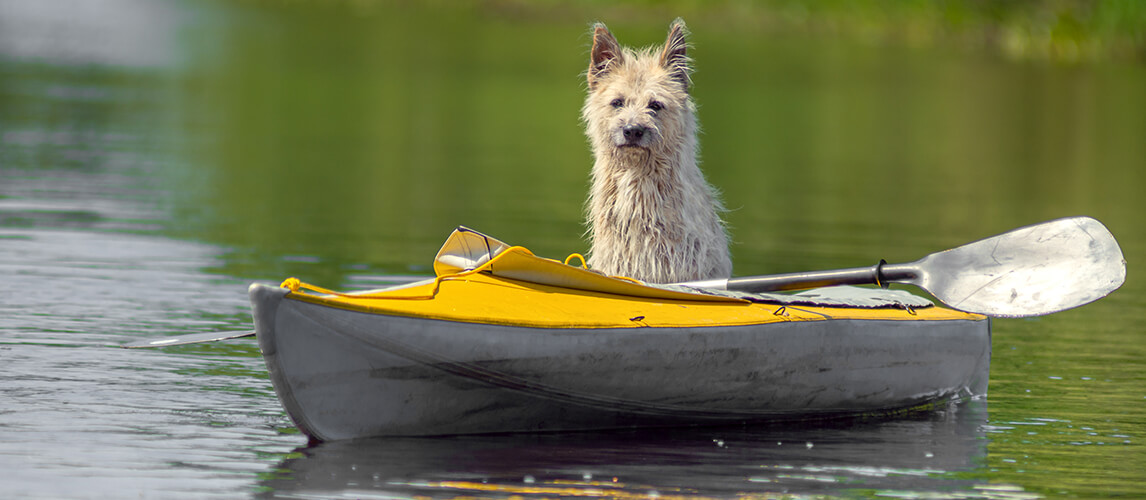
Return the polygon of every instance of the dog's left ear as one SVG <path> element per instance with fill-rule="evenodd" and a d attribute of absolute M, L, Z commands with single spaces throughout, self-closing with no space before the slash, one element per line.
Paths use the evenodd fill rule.
<path fill-rule="evenodd" d="M 691 85 L 690 75 L 692 71 L 691 61 L 686 54 L 688 30 L 682 18 L 677 18 L 671 23 L 668 36 L 660 57 L 660 62 L 663 67 L 669 70 L 672 77 L 681 83 L 687 93 Z"/>

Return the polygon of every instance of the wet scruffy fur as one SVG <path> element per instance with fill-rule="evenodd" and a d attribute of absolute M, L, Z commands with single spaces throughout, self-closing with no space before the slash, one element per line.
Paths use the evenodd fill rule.
<path fill-rule="evenodd" d="M 687 56 L 687 30 L 682 19 L 672 22 L 665 45 L 636 50 L 621 46 L 603 23 L 595 24 L 587 79 L 589 91 L 582 113 L 595 159 L 587 211 L 591 243 L 589 267 L 611 275 L 627 276 L 649 282 L 665 283 L 730 277 L 731 267 L 727 235 L 719 214 L 723 209 L 716 192 L 705 180 L 697 164 L 698 132 L 694 103 L 689 96 L 691 61 Z"/>

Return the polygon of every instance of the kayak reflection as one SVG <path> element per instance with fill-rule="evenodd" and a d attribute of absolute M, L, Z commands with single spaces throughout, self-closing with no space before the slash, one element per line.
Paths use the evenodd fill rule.
<path fill-rule="evenodd" d="M 648 429 L 632 431 L 468 436 L 428 438 L 381 438 L 330 442 L 299 449 L 261 484 L 268 495 L 348 495 L 361 494 L 410 497 L 489 496 L 726 496 L 745 493 L 828 493 L 861 489 L 899 492 L 962 491 L 961 497 L 977 497 L 986 485 L 974 471 L 986 462 L 986 401 L 975 400 L 951 404 L 938 410 L 887 420 L 853 420 L 821 423 L 813 427 L 792 425 L 707 428 Z"/>

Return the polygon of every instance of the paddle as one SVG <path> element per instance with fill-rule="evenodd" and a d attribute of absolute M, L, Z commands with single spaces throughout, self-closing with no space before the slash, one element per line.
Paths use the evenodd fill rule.
<path fill-rule="evenodd" d="M 875 284 L 886 287 L 891 282 L 912 284 L 930 293 L 943 303 L 955 309 L 997 317 L 1024 317 L 1044 315 L 1087 304 L 1105 296 L 1120 287 L 1125 280 L 1126 264 L 1119 246 L 1111 233 L 1097 220 L 1087 217 L 1074 217 L 1055 220 L 1021 228 L 952 249 L 932 254 L 914 262 L 905 264 L 887 264 L 882 261 L 873 267 L 691 282 L 681 285 L 751 292 L 794 290 L 839 285 Z"/>
<path fill-rule="evenodd" d="M 256 332 L 252 330 L 245 330 L 241 331 L 226 331 L 142 339 L 121 345 L 124 348 L 153 348 L 228 340 L 255 336 Z M 427 279 L 422 276 L 387 275 L 385 276 L 367 276 L 358 278 L 358 281 L 381 282 L 392 284 L 405 284 Z"/>
<path fill-rule="evenodd" d="M 930 293 L 942 302 L 955 309 L 997 317 L 1023 317 L 1044 315 L 1084 305 L 1107 295 L 1121 286 L 1125 280 L 1126 264 L 1115 238 L 1100 222 L 1088 217 L 1072 217 L 1032 225 L 931 255 L 908 264 L 887 264 L 883 261 L 871 267 L 690 282 L 679 285 L 751 292 L 796 290 L 828 286 L 873 284 L 886 287 L 891 282 L 912 284 Z M 254 331 L 230 331 L 141 340 L 122 345 L 126 348 L 148 348 L 216 341 L 253 336 Z M 481 245 L 481 263 L 509 246 L 497 241 L 503 247 L 493 252 L 488 244 Z"/>
<path fill-rule="evenodd" d="M 144 339 L 124 344 L 120 347 L 127 348 L 145 348 L 164 347 L 189 344 L 210 342 L 255 336 L 256 332 L 252 330 L 244 331 L 211 332 L 205 333 Z"/>

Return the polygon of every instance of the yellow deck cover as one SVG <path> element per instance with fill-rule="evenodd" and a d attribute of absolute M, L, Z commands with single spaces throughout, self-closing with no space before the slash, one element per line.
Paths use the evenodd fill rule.
<path fill-rule="evenodd" d="M 464 322 L 548 328 L 585 328 L 688 327 L 761 324 L 788 321 L 811 321 L 833 319 L 905 320 L 914 321 L 957 320 L 980 320 L 983 316 L 937 307 L 930 307 L 913 310 L 788 306 L 737 301 L 722 302 L 651 299 L 555 287 L 479 274 L 442 280 L 436 293 L 432 284 L 366 295 L 316 295 L 300 291 L 288 294 L 287 298 L 369 313 L 438 319 Z"/>
<path fill-rule="evenodd" d="M 736 298 L 687 293 L 651 287 L 630 280 L 611 278 L 577 267 L 538 257 L 521 247 L 512 247 L 475 269 L 440 275 L 432 283 L 368 293 L 343 294 L 289 280 L 283 284 L 292 290 L 287 298 L 360 312 L 476 323 L 545 328 L 575 328 L 694 327 L 840 319 L 899 320 L 910 321 L 981 320 L 984 316 L 938 307 L 912 309 L 839 307 L 815 307 L 756 303 Z M 308 293 L 307 289 L 321 294 Z"/>

